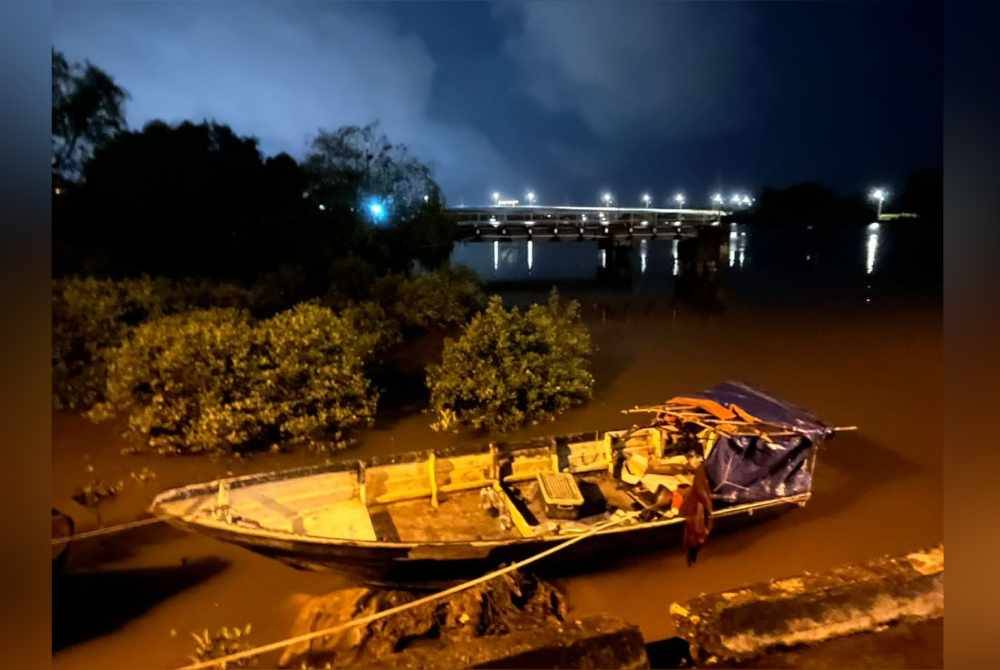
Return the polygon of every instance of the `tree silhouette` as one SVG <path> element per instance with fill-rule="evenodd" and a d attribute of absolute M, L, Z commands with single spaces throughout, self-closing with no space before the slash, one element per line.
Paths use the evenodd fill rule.
<path fill-rule="evenodd" d="M 394 216 L 401 219 L 431 200 L 440 201 L 440 189 L 432 179 L 430 168 L 411 155 L 405 145 L 391 143 L 380 129 L 377 121 L 364 126 L 344 126 L 334 131 L 320 130 L 311 143 L 311 149 L 303 163 L 314 184 L 314 194 L 325 206 L 359 208 L 367 197 L 376 197 L 389 203 Z"/>
<path fill-rule="evenodd" d="M 57 181 L 69 182 L 76 181 L 84 164 L 96 148 L 126 128 L 123 106 L 128 94 L 104 71 L 90 63 L 70 63 L 61 52 L 52 49 L 52 169 Z"/>

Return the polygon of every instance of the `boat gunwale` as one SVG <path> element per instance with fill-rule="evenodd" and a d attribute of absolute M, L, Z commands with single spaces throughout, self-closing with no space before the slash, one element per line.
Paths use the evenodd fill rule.
<path fill-rule="evenodd" d="M 398 549 L 429 548 L 465 546 L 481 548 L 492 548 L 542 542 L 558 542 L 587 533 L 545 534 L 530 537 L 513 538 L 498 540 L 458 540 L 415 542 L 397 542 L 358 540 L 346 538 L 335 538 L 283 531 L 242 526 L 209 518 L 193 518 L 189 516 L 167 515 L 167 522 L 175 526 L 187 528 L 201 528 L 236 537 L 253 538 L 322 546 L 340 546 L 377 549 Z M 742 513 L 752 514 L 758 510 L 787 505 L 804 506 L 813 494 L 809 492 L 713 510 L 712 518 L 721 518 Z M 676 516 L 671 518 L 654 520 L 621 526 L 615 526 L 600 530 L 592 535 L 597 536 L 664 527 L 684 522 L 686 517 Z"/>
<path fill-rule="evenodd" d="M 206 493 L 217 488 L 224 481 L 230 489 L 315 475 L 339 472 L 357 471 L 359 462 L 368 468 L 420 462 L 433 452 L 436 458 L 443 459 L 459 456 L 486 455 L 492 447 L 501 455 L 532 451 L 559 446 L 567 441 L 593 435 L 593 440 L 602 439 L 607 433 L 626 433 L 631 429 L 611 429 L 603 431 L 586 431 L 563 435 L 533 438 L 520 442 L 492 442 L 485 445 L 465 443 L 437 449 L 412 450 L 385 456 L 374 456 L 368 459 L 340 459 L 330 462 L 222 478 L 172 488 L 159 493 L 152 502 L 150 509 L 159 504 L 180 500 L 201 494 L 200 490 L 204 489 Z M 620 450 L 625 445 L 614 445 L 613 449 Z"/>

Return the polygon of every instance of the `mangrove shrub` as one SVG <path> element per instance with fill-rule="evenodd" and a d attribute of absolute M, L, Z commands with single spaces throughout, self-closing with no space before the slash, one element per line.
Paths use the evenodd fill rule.
<path fill-rule="evenodd" d="M 115 415 L 127 416 L 128 436 L 163 453 L 196 453 L 210 451 L 244 451 L 269 447 L 281 443 L 303 443 L 322 448 L 340 448 L 348 443 L 352 430 L 372 423 L 377 397 L 363 374 L 364 359 L 371 354 L 375 340 L 357 336 L 351 321 L 322 306 L 305 303 L 255 324 L 244 311 L 229 309 L 200 310 L 160 318 L 139 325 L 110 357 L 106 400 L 90 414 L 98 420 Z"/>
<path fill-rule="evenodd" d="M 115 281 L 91 278 L 69 278 L 53 282 L 52 328 L 53 401 L 56 409 L 86 409 L 102 399 L 106 377 L 106 352 L 121 342 L 131 326 L 162 312 L 159 284 L 148 278 Z"/>
<path fill-rule="evenodd" d="M 116 280 L 88 277 L 71 277 L 53 281 L 53 399 L 55 408 L 85 410 L 103 399 L 106 382 L 106 360 L 108 353 L 122 342 L 133 327 L 150 319 L 189 310 L 219 307 L 248 308 L 253 306 L 254 298 L 251 292 L 237 285 L 196 280 L 172 280 L 144 277 Z"/>
<path fill-rule="evenodd" d="M 445 340 L 441 364 L 429 367 L 427 379 L 431 397 L 431 410 L 436 417 L 432 427 L 436 430 L 454 430 L 463 425 L 478 430 L 505 431 L 544 419 L 550 419 L 572 406 L 591 398 L 594 379 L 588 367 L 592 348 L 589 332 L 580 318 L 578 302 L 561 303 L 554 290 L 547 304 L 531 306 L 528 310 L 505 309 L 499 296 L 491 298 L 485 310 L 474 317 L 458 338 Z"/>
<path fill-rule="evenodd" d="M 398 275 L 389 275 L 378 280 L 374 288 L 374 297 L 405 328 L 415 329 L 444 328 L 464 324 L 472 314 L 482 309 L 485 303 L 485 296 L 480 282 L 473 271 L 463 266 L 446 267 L 409 278 Z"/>

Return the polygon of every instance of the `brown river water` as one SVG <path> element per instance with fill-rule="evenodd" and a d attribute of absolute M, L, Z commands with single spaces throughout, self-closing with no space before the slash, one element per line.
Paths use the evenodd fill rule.
<path fill-rule="evenodd" d="M 885 554 L 903 553 L 942 541 L 941 232 L 899 222 L 827 232 L 803 229 L 792 232 L 742 226 L 689 241 L 651 240 L 616 249 L 580 240 L 457 244 L 452 261 L 469 265 L 512 304 L 542 299 L 553 285 L 581 302 L 597 348 L 593 363 L 597 381 L 593 400 L 548 423 L 505 435 L 504 439 L 620 427 L 631 423 L 621 410 L 737 378 L 811 410 L 832 425 L 858 425 L 857 433 L 843 433 L 824 445 L 818 460 L 813 497 L 806 507 L 713 534 L 698 562 L 689 568 L 678 545 L 636 554 L 624 543 L 619 558 L 595 565 L 572 566 L 572 574 L 558 579 L 577 615 L 607 612 L 637 624 L 650 642 L 673 634 L 667 613 L 669 602 L 712 591 Z M 301 572 L 235 547 L 158 525 L 72 546 L 67 574 L 60 580 L 53 625 L 55 668 L 168 668 L 182 666 L 193 647 L 190 632 L 253 623 L 253 641 L 261 644 L 287 636 L 302 594 L 319 594 L 346 584 L 338 574 Z M 225 475 L 292 467 L 322 459 L 307 453 L 268 455 L 242 459 L 164 458 L 147 455 L 122 456 L 116 428 L 60 412 L 53 415 L 53 490 L 64 497 L 91 478 L 126 482 L 122 494 L 99 507 L 104 524 L 135 519 L 159 490 Z M 494 436 L 463 437 L 432 432 L 419 407 L 402 405 L 388 411 L 346 456 L 360 458 L 399 451 L 444 447 L 469 438 L 483 443 Z M 157 477 L 142 483 L 129 476 L 147 466 Z M 412 356 L 433 357 L 441 344 L 432 341 Z"/>

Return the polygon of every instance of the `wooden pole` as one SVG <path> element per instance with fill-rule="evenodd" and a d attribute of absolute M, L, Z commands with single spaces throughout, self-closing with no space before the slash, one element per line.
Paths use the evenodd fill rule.
<path fill-rule="evenodd" d="M 431 450 L 428 457 L 428 466 L 431 495 L 431 503 L 433 508 L 437 509 L 439 504 L 438 499 L 438 489 L 436 481 L 436 457 L 435 452 Z"/>

